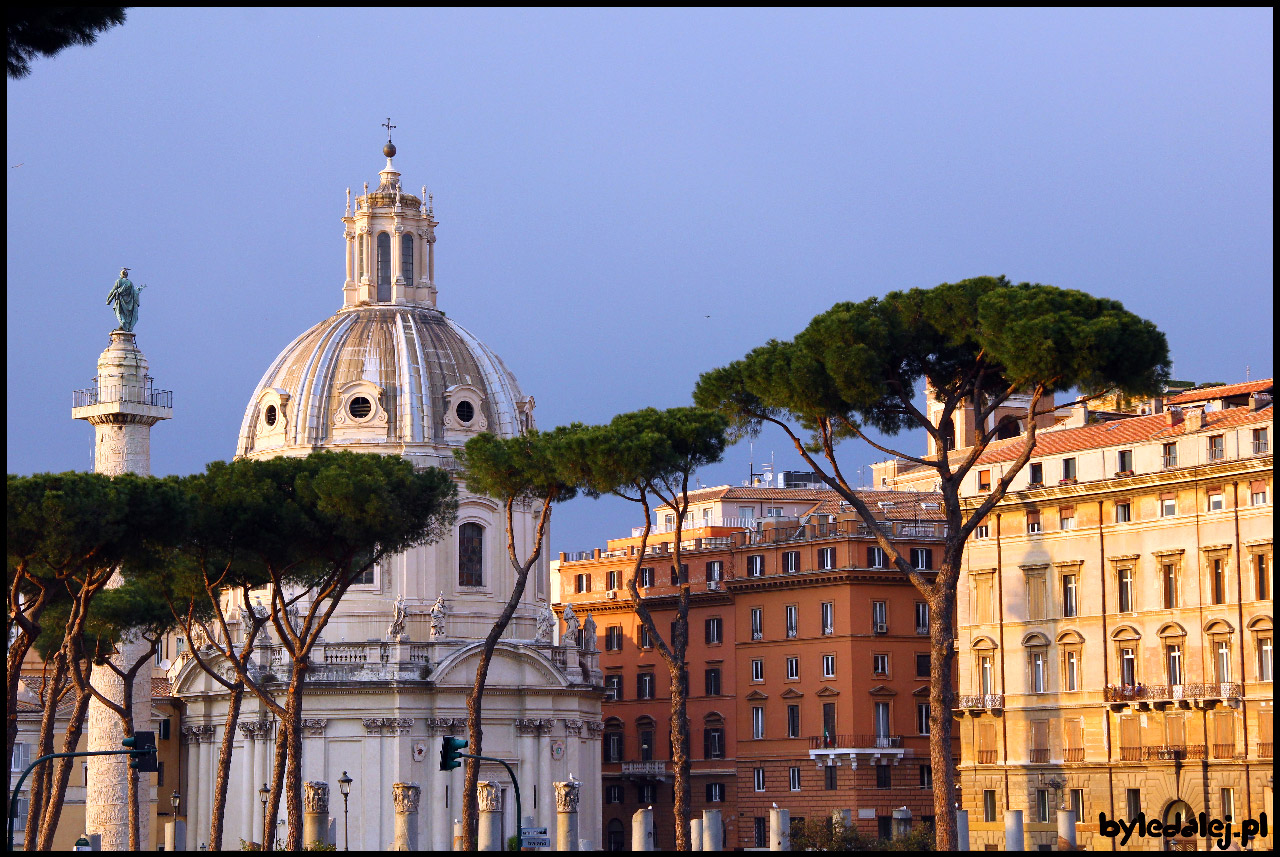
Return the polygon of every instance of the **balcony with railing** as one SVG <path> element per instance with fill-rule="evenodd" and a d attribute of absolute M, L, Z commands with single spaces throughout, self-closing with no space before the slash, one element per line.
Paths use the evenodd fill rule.
<path fill-rule="evenodd" d="M 1178 467 L 1178 461 L 1176 453 L 1168 454 L 1162 455 L 1162 467 L 1165 469 L 1172 469 Z"/>
<path fill-rule="evenodd" d="M 731 534 L 734 547 L 783 544 L 839 538 L 871 538 L 875 536 L 872 529 L 860 521 L 838 521 L 840 522 L 779 526 Z M 929 540 L 941 540 L 947 535 L 947 526 L 944 522 L 917 520 L 878 522 L 894 538 Z"/>
<path fill-rule="evenodd" d="M 1049 762 L 1049 748 L 1033 748 L 1029 750 L 1029 762 L 1033 764 L 1045 764 Z"/>
<path fill-rule="evenodd" d="M 1144 748 L 1140 746 L 1120 746 L 1120 757 L 1122 761 L 1142 761 Z"/>
<path fill-rule="evenodd" d="M 135 404 L 172 409 L 173 391 L 154 389 L 150 378 L 146 378 L 142 385 L 103 384 L 96 383 L 93 387 L 73 391 L 73 409 L 106 404 Z"/>
<path fill-rule="evenodd" d="M 1208 449 L 1208 461 L 1219 461 L 1224 459 L 1225 455 L 1225 451 L 1223 447 L 1217 446 L 1210 446 Z"/>
<path fill-rule="evenodd" d="M 963 695 L 958 698 L 958 709 L 989 710 L 998 711 L 1004 709 L 1004 694 L 981 694 L 979 695 Z"/>
<path fill-rule="evenodd" d="M 625 775 L 660 776 L 668 774 L 670 763 L 666 761 L 638 761 L 634 762 L 621 762 L 621 773 Z"/>
<path fill-rule="evenodd" d="M 979 764 L 995 764 L 997 761 L 997 751 L 993 749 L 981 749 L 977 751 L 977 760 Z"/>
<path fill-rule="evenodd" d="M 1205 756 L 1205 745 L 1192 746 L 1180 745 L 1157 745 L 1143 747 L 1143 761 L 1173 761 L 1202 760 Z"/>
<path fill-rule="evenodd" d="M 1104 688 L 1104 701 L 1111 703 L 1205 701 L 1238 699 L 1242 693 L 1241 683 L 1223 682 L 1191 683 L 1177 685 L 1109 685 Z"/>
<path fill-rule="evenodd" d="M 809 741 L 809 757 L 821 764 L 839 763 L 843 759 L 847 759 L 852 768 L 856 768 L 860 757 L 872 761 L 901 759 L 905 754 L 902 735 L 852 734 L 826 733 L 819 736 L 810 736 Z"/>
<path fill-rule="evenodd" d="M 1273 742 L 1261 742 L 1257 745 L 1258 749 L 1258 757 L 1268 759 L 1273 758 Z"/>
<path fill-rule="evenodd" d="M 1084 748 L 1080 747 L 1081 748 L 1067 748 L 1064 752 L 1064 761 L 1069 762 L 1084 762 L 1085 753 Z"/>
<path fill-rule="evenodd" d="M 1235 755 L 1235 743 L 1230 743 L 1222 744 L 1216 743 L 1212 745 L 1213 750 L 1213 754 L 1212 758 L 1217 759 L 1232 759 Z"/>
<path fill-rule="evenodd" d="M 1269 440 L 1256 440 L 1252 442 L 1252 450 L 1254 455 L 1265 454 L 1269 452 Z"/>
<path fill-rule="evenodd" d="M 699 521 L 688 520 L 681 527 L 682 534 L 688 534 L 698 530 L 716 527 L 724 527 L 744 529 L 753 527 L 757 519 L 750 517 L 719 517 L 715 518 L 706 518 Z M 670 524 L 653 525 L 650 530 L 650 536 L 670 534 L 677 530 L 674 522 Z M 633 527 L 631 534 L 634 539 L 640 537 L 644 531 L 644 527 Z"/>

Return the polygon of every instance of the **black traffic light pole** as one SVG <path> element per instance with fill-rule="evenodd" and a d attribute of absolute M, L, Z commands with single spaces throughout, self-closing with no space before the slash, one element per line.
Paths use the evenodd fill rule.
<path fill-rule="evenodd" d="M 13 852 L 13 846 L 17 801 L 23 784 L 30 773 L 37 765 L 48 760 L 59 758 L 86 757 L 92 756 L 121 755 L 139 756 L 144 755 L 155 755 L 155 746 L 148 748 L 105 751 L 87 751 L 56 753 L 43 756 L 36 759 L 28 766 L 19 779 L 11 797 L 7 834 L 8 850 Z"/>
<path fill-rule="evenodd" d="M 441 770 L 446 770 L 446 764 L 450 761 L 459 757 L 494 762 L 502 765 L 506 770 L 512 781 L 516 805 L 516 819 L 517 837 L 523 824 L 521 796 L 517 778 L 509 764 L 500 758 L 465 753 L 449 745 L 451 740 L 459 741 L 445 736 L 441 754 Z M 467 747 L 467 741 L 460 741 L 457 747 Z M 457 764 L 449 765 L 449 768 L 457 767 Z"/>

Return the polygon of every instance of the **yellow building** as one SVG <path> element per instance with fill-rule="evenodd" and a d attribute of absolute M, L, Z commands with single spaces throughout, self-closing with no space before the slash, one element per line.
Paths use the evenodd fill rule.
<path fill-rule="evenodd" d="M 968 543 L 958 595 L 961 785 L 973 849 L 1003 847 L 1006 810 L 1023 811 L 1026 848 L 1052 846 L 1057 837 L 1058 807 L 1075 810 L 1077 842 L 1088 849 L 1112 849 L 1112 840 L 1099 834 L 1099 816 L 1171 820 L 1178 813 L 1236 820 L 1272 815 L 1273 684 L 1271 380 L 1191 391 L 1095 419 L 1078 409 L 1057 428 L 1039 432 L 1033 456 Z M 1016 457 L 1024 437 L 994 442 L 965 481 L 962 497 L 973 508 Z M 1203 837 L 1168 842 L 1135 836 L 1121 850 L 1209 846 Z M 893 464 L 892 486 L 902 488 L 927 476 Z"/>

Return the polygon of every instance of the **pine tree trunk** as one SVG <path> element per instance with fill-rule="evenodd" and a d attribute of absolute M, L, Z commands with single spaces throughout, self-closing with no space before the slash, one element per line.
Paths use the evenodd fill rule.
<path fill-rule="evenodd" d="M 689 817 L 691 802 L 690 764 L 688 744 L 689 740 L 689 727 L 687 713 L 687 667 L 683 662 L 683 652 L 677 652 L 678 664 L 668 665 L 672 684 L 671 710 L 672 714 L 671 738 L 674 785 L 674 815 L 676 850 L 681 851 L 689 850 Z"/>
<path fill-rule="evenodd" d="M 274 850 L 275 841 L 273 821 L 278 815 L 285 775 L 285 770 L 289 755 L 288 737 L 283 721 L 279 721 L 279 730 L 276 738 L 275 749 L 276 753 L 273 767 L 271 784 L 266 815 L 263 820 L 263 850 Z"/>
<path fill-rule="evenodd" d="M 306 655 L 294 662 L 294 677 L 290 688 L 286 720 L 281 722 L 281 727 L 285 734 L 288 748 L 288 756 L 285 772 L 286 813 L 288 821 L 288 837 L 286 847 L 288 851 L 300 851 L 303 847 L 303 826 L 301 734 L 302 694 L 305 680 Z"/>
<path fill-rule="evenodd" d="M 40 701 L 42 706 L 41 728 L 32 759 L 53 753 L 53 735 L 56 717 L 56 711 L 67 676 L 66 660 L 60 650 L 55 656 L 53 664 L 53 677 L 46 672 L 41 689 Z M 53 781 L 55 765 L 51 762 L 42 765 L 36 769 L 31 778 L 26 830 L 24 841 L 29 844 L 39 840 L 40 822 Z"/>
<path fill-rule="evenodd" d="M 494 647 L 487 641 L 482 651 L 473 688 L 467 699 L 469 744 L 468 752 L 478 755 L 483 753 L 482 707 L 484 687 Z M 463 821 L 463 851 L 473 851 L 477 849 L 476 837 L 478 826 L 478 786 L 479 760 L 467 758 L 465 763 Z"/>
<path fill-rule="evenodd" d="M 37 849 L 44 851 L 51 850 L 53 837 L 58 824 L 72 767 L 76 760 L 69 758 L 58 759 L 57 771 L 51 787 L 47 804 L 44 808 L 44 816 L 40 825 L 40 836 Z M 76 699 L 64 737 L 62 752 L 74 752 L 80 740 L 91 696 L 87 688 L 77 688 Z"/>
<path fill-rule="evenodd" d="M 957 557 L 945 560 L 928 601 L 930 612 L 930 752 L 935 812 L 935 849 L 941 851 L 954 851 L 956 847 L 956 769 L 952 751 L 953 711 L 957 705 L 954 685 L 956 653 L 954 629 L 959 553 L 957 548 Z"/>
<path fill-rule="evenodd" d="M 224 726 L 224 735 L 221 743 L 212 806 L 210 832 L 209 851 L 222 851 L 222 844 L 225 808 L 229 781 L 229 770 L 232 758 L 234 738 L 244 694 L 244 682 L 236 682 L 230 697 L 227 717 Z"/>

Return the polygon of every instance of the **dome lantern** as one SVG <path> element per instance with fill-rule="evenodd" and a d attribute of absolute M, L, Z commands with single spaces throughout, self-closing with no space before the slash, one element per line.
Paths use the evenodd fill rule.
<path fill-rule="evenodd" d="M 390 138 L 390 130 L 395 127 L 388 119 L 384 125 L 388 130 L 388 139 L 382 151 L 387 160 L 380 173 L 377 189 L 371 192 L 366 182 L 365 193 L 357 198 L 354 211 L 349 206 L 343 218 L 346 262 L 346 278 L 344 284 L 344 308 L 371 305 L 410 305 L 435 307 L 437 291 L 434 281 L 434 229 L 438 224 L 426 200 L 404 192 L 393 159 L 397 151 Z"/>

